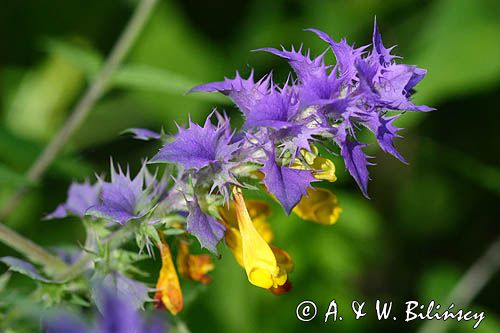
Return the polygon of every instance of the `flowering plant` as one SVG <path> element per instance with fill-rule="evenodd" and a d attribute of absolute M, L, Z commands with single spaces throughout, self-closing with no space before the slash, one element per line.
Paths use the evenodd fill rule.
<path fill-rule="evenodd" d="M 339 220 L 342 209 L 335 194 L 326 188 L 316 187 L 312 184 L 336 181 L 335 165 L 331 157 L 338 152 L 364 196 L 368 197 L 369 158 L 363 150 L 366 144 L 360 141 L 358 133 L 365 127 L 373 133 L 381 149 L 405 163 L 404 157 L 395 149 L 394 140 L 400 136 L 394 123 L 405 111 L 424 112 L 434 109 L 411 102 L 415 87 L 425 76 L 426 70 L 397 62 L 399 57 L 392 54 L 393 47 L 385 48 L 375 22 L 371 46 L 353 47 L 344 39 L 338 42 L 322 31 L 308 28 L 329 46 L 324 53 L 314 57 L 302 48 L 281 49 L 265 48 L 257 50 L 270 53 L 287 60 L 294 72 L 283 85 L 275 82 L 271 73 L 257 79 L 252 71 L 246 79 L 237 72 L 235 77 L 193 87 L 189 93 L 218 92 L 230 97 L 245 119 L 241 129 L 232 129 L 228 115 L 213 109 L 202 126 L 189 119 L 187 126 L 178 126 L 178 133 L 173 135 L 137 128 L 128 130 L 136 139 L 161 141 L 162 146 L 158 153 L 145 161 L 135 176 L 112 161 L 109 180 L 98 175 L 96 183 L 73 183 L 69 188 L 67 201 L 47 215 L 47 219 L 62 218 L 71 215 L 81 218 L 87 231 L 87 241 L 82 252 L 75 258 L 71 258 L 72 269 L 61 274 L 46 276 L 26 266 L 21 271 L 43 282 L 57 284 L 60 295 L 76 292 L 84 300 L 91 281 L 102 289 L 128 294 L 137 309 L 149 301 L 148 293 L 153 290 L 155 307 L 164 308 L 174 315 L 182 311 L 184 304 L 179 277 L 205 284 L 210 282 L 215 259 L 220 257 L 218 247 L 227 246 L 244 270 L 250 283 L 278 295 L 291 290 L 290 274 L 294 267 L 291 255 L 273 243 L 274 237 L 269 221 L 270 209 L 267 202 L 245 199 L 246 192 L 257 191 L 267 193 L 279 203 L 286 214 L 296 214 L 304 220 L 330 226 Z M 154 256 L 156 247 L 160 252 L 161 266 L 155 286 L 148 286 L 136 277 L 143 273 L 136 265 L 138 261 Z M 325 64 L 324 56 L 332 50 L 336 59 L 336 65 Z M 122 246 L 131 238 L 136 240 L 138 252 Z M 143 324 L 135 314 L 129 314 L 137 328 Z M 14 268 L 14 257 L 3 260 Z M 107 302 L 117 302 L 106 291 Z M 105 306 L 104 313 L 112 311 L 111 306 Z M 200 254 L 200 247 L 209 251 Z"/>

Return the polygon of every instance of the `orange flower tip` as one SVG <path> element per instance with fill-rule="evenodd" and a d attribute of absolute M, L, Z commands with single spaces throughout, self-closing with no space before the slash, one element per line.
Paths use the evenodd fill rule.
<path fill-rule="evenodd" d="M 154 308 L 163 310 L 164 309 L 168 310 L 171 314 L 175 316 L 183 310 L 184 305 L 182 295 L 179 295 L 175 290 L 165 291 L 157 291 L 154 298 Z"/>
<path fill-rule="evenodd" d="M 277 296 L 283 295 L 283 294 L 287 293 L 292 290 L 292 283 L 288 280 L 287 279 L 286 283 L 280 286 L 274 287 L 269 288 L 268 290 L 273 294 Z"/>
<path fill-rule="evenodd" d="M 211 283 L 213 279 L 211 276 L 206 275 L 202 277 L 198 280 L 203 284 L 206 285 Z"/>
<path fill-rule="evenodd" d="M 166 308 L 161 299 L 161 293 L 157 292 L 156 291 L 154 298 L 153 304 L 155 309 L 160 310 L 165 310 Z"/>

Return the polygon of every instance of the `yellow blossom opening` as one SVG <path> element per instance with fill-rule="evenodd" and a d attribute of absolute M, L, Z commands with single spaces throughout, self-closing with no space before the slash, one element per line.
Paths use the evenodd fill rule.
<path fill-rule="evenodd" d="M 322 157 L 318 155 L 318 150 L 313 144 L 311 147 L 311 152 L 304 149 L 301 150 L 302 160 L 297 158 L 292 165 L 292 168 L 303 170 L 317 170 L 312 173 L 313 177 L 319 180 L 326 180 L 334 183 L 337 179 L 335 172 L 336 171 L 334 163 L 330 160 L 326 158 Z"/>
<path fill-rule="evenodd" d="M 343 210 L 339 205 L 336 195 L 327 189 L 319 188 L 309 188 L 307 190 L 308 196 L 303 196 L 301 200 L 293 210 L 293 212 L 303 219 L 309 221 L 327 225 L 335 224 Z"/>
<path fill-rule="evenodd" d="M 154 298 L 156 307 L 159 307 L 163 306 L 174 315 L 180 312 L 183 308 L 183 297 L 177 273 L 174 266 L 170 250 L 162 234 L 159 233 L 161 241 L 158 245 L 161 255 L 162 265 L 156 287 L 156 292 Z"/>

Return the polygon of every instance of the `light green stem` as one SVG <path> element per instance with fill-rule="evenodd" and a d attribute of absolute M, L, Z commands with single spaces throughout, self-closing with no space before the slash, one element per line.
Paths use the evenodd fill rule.
<path fill-rule="evenodd" d="M 67 265 L 59 258 L 51 254 L 41 247 L 30 240 L 22 236 L 4 225 L 0 223 L 0 240 L 10 247 L 25 255 L 30 260 L 35 263 L 43 265 L 46 271 L 57 273 L 67 269 Z"/>

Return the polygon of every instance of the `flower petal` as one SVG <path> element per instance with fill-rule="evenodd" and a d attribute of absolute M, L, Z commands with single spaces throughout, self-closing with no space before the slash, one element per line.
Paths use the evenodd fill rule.
<path fill-rule="evenodd" d="M 245 204 L 241 190 L 235 187 L 233 190 L 234 202 L 242 243 L 243 253 L 243 262 L 249 281 L 256 286 L 267 289 L 272 287 L 276 287 L 285 283 L 287 279 L 287 274 L 285 270 L 281 270 L 277 263 L 276 258 L 271 248 L 257 231 L 254 226 L 251 219 Z"/>
<path fill-rule="evenodd" d="M 335 224 L 338 219 L 342 210 L 339 205 L 336 195 L 327 189 L 319 188 L 308 189 L 308 195 L 303 197 L 299 203 L 294 209 L 293 212 L 303 219 L 309 221 L 327 225 Z"/>
<path fill-rule="evenodd" d="M 207 275 L 207 273 L 213 270 L 214 266 L 212 260 L 210 256 L 206 254 L 194 255 L 189 253 L 189 247 L 186 242 L 181 240 L 179 243 L 177 259 L 177 265 L 180 275 L 188 279 L 206 284 L 210 283 L 212 280 L 211 276 Z"/>
<path fill-rule="evenodd" d="M 318 151 L 316 147 L 312 145 L 311 148 L 311 152 L 304 149 L 301 150 L 301 153 L 303 160 L 296 158 L 293 164 L 292 163 L 292 168 L 302 170 L 311 170 L 314 178 L 318 180 L 326 180 L 334 183 L 337 179 L 335 172 L 336 171 L 335 164 L 329 159 L 322 157 L 318 155 Z"/>
<path fill-rule="evenodd" d="M 237 71 L 236 74 L 236 78 L 232 79 L 225 78 L 225 80 L 220 82 L 213 82 L 194 87 L 188 92 L 220 92 L 230 97 L 245 115 L 253 105 L 265 95 L 268 93 L 271 80 L 272 80 L 271 75 L 267 75 L 257 82 L 254 81 L 254 74 L 252 70 L 248 79 L 243 79 Z"/>
<path fill-rule="evenodd" d="M 213 218 L 202 211 L 196 198 L 192 201 L 188 202 L 189 210 L 189 214 L 187 218 L 187 231 L 194 235 L 199 241 L 202 247 L 206 248 L 213 253 L 217 255 L 217 245 L 224 235 L 225 227 Z"/>
<path fill-rule="evenodd" d="M 217 114 L 219 121 L 218 125 L 214 126 L 211 122 L 211 116 L 208 117 L 203 127 L 190 121 L 188 129 L 179 127 L 179 132 L 175 137 L 174 141 L 163 146 L 158 153 L 153 157 L 152 162 L 172 162 L 181 164 L 187 168 L 200 169 L 212 163 L 218 162 L 222 164 L 226 163 L 232 158 L 232 154 L 238 149 L 239 143 L 231 143 L 232 136 L 228 130 L 230 124 Z"/>
<path fill-rule="evenodd" d="M 289 214 L 294 207 L 306 193 L 306 189 L 310 186 L 310 183 L 317 180 L 311 175 L 311 171 L 301 170 L 280 166 L 275 162 L 274 153 L 271 154 L 268 154 L 268 159 L 261 170 L 265 174 L 264 181 L 267 188 L 279 201 L 287 214 Z"/>
<path fill-rule="evenodd" d="M 126 130 L 122 133 L 128 133 L 132 134 L 134 139 L 146 141 L 153 140 L 153 139 L 157 140 L 161 138 L 161 134 L 151 130 L 144 128 L 130 128 Z"/>
<path fill-rule="evenodd" d="M 161 307 L 161 304 L 174 315 L 180 312 L 183 308 L 183 298 L 178 277 L 173 262 L 170 250 L 162 234 L 160 232 L 161 241 L 158 245 L 161 253 L 162 265 L 156 287 L 155 299 L 156 307 Z"/>

